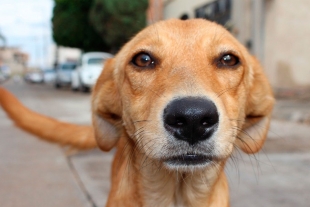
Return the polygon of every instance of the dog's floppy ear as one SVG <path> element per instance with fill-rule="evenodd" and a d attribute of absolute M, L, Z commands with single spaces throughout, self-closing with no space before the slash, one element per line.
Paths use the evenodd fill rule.
<path fill-rule="evenodd" d="M 114 147 L 119 139 L 120 135 L 120 127 L 122 118 L 121 111 L 121 105 L 120 98 L 115 81 L 114 76 L 114 59 L 110 59 L 105 62 L 103 71 L 98 79 L 93 91 L 92 96 L 92 119 L 95 132 L 95 135 L 98 146 L 104 151 L 108 151 Z"/>
<path fill-rule="evenodd" d="M 250 154 L 258 152 L 262 147 L 266 138 L 270 123 L 271 115 L 274 103 L 274 98 L 272 90 L 270 85 L 264 73 L 262 68 L 257 60 L 253 56 L 250 59 L 250 65 L 248 77 L 249 91 L 248 90 L 247 101 L 245 111 L 246 115 L 246 119 L 238 136 L 237 143 L 238 147 L 242 149 L 246 153 Z"/>

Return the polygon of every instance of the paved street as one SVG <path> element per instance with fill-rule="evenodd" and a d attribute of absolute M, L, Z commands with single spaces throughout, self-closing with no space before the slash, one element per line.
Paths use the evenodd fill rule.
<path fill-rule="evenodd" d="M 36 206 L 53 207 L 66 207 L 70 206 L 85 207 L 91 207 L 104 206 L 109 189 L 110 165 L 113 153 L 103 153 L 97 149 L 83 152 L 70 153 L 64 148 L 44 142 L 16 128 L 0 108 L 0 207 L 32 207 Z M 310 125 L 293 122 L 297 114 L 303 114 L 310 111 L 310 100 L 304 100 L 300 102 L 281 100 L 275 110 L 277 114 L 272 122 L 272 126 L 266 143 L 262 152 L 254 156 L 245 155 L 237 151 L 229 162 L 226 170 L 230 184 L 231 196 L 231 203 L 233 207 L 308 207 L 310 202 L 309 194 L 310 190 Z M 81 124 L 90 123 L 90 94 L 76 93 L 72 92 L 68 89 L 57 90 L 51 85 L 28 84 L 21 81 L 17 82 L 10 81 L 2 85 L 12 92 L 28 107 L 38 112 L 64 121 Z"/>

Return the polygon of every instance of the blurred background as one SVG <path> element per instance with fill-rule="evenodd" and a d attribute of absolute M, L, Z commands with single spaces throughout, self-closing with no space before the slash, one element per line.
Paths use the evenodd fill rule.
<path fill-rule="evenodd" d="M 233 163 L 227 166 L 228 177 L 231 184 L 232 206 L 277 206 L 281 207 L 298 206 L 309 206 L 310 198 L 307 194 L 310 190 L 310 97 L 310 68 L 307 63 L 310 58 L 310 0 L 129 0 L 0 0 L 0 85 L 11 91 L 27 106 L 36 111 L 61 120 L 81 124 L 90 124 L 90 92 L 98 77 L 106 59 L 113 57 L 124 43 L 144 27 L 158 21 L 173 18 L 183 19 L 204 18 L 219 23 L 229 30 L 248 50 L 260 60 L 270 81 L 277 99 L 270 132 L 263 152 L 253 157 L 238 154 L 238 164 Z M 0 206 L 104 206 L 109 188 L 110 161 L 113 153 L 103 153 L 98 150 L 70 153 L 66 149 L 37 140 L 15 128 L 0 109 Z"/>

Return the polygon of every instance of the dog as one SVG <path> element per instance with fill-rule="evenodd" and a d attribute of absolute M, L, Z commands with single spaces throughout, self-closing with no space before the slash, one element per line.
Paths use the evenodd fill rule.
<path fill-rule="evenodd" d="M 56 120 L 36 113 L 24 107 L 14 96 L 4 89 L 0 89 L 0 102 L 4 109 L 17 126 L 45 140 L 82 149 L 98 147 L 105 152 L 117 147 L 112 167 L 111 189 L 106 206 L 110 207 L 165 206 L 214 207 L 229 207 L 229 191 L 227 181 L 223 170 L 226 162 L 236 147 L 249 154 L 258 152 L 262 147 L 267 135 L 274 101 L 271 87 L 258 61 L 224 28 L 217 24 L 203 19 L 181 20 L 174 19 L 159 22 L 149 26 L 140 32 L 121 48 L 114 58 L 107 61 L 92 93 L 92 126 L 82 126 L 60 122 Z"/>

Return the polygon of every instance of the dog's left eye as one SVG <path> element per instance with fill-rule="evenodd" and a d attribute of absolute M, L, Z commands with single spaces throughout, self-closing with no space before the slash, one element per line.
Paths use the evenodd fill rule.
<path fill-rule="evenodd" d="M 238 57 L 235 56 L 231 54 L 226 54 L 222 56 L 219 62 L 220 66 L 232 67 L 238 65 L 239 61 Z"/>
<path fill-rule="evenodd" d="M 154 67 L 155 63 L 155 62 L 152 57 L 148 54 L 143 52 L 144 53 L 140 53 L 134 56 L 132 60 L 132 63 L 136 66 L 143 68 L 149 68 Z"/>

